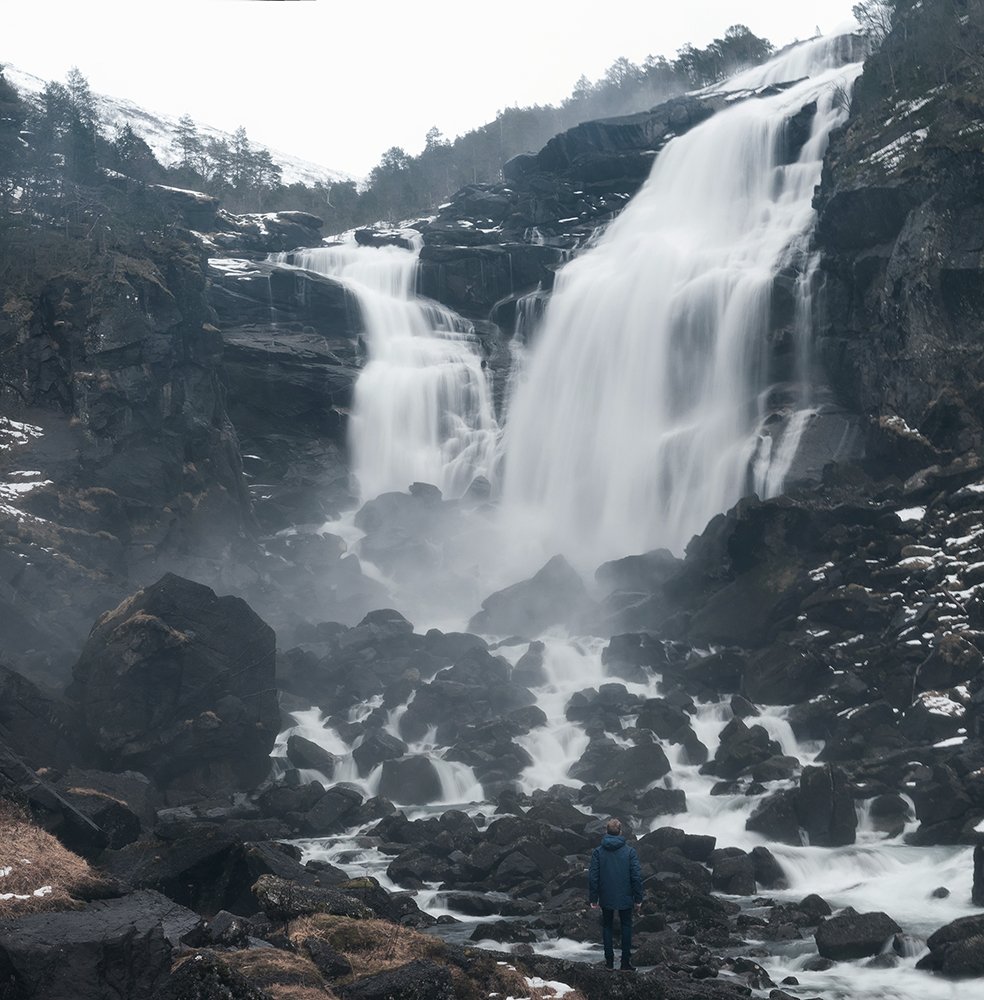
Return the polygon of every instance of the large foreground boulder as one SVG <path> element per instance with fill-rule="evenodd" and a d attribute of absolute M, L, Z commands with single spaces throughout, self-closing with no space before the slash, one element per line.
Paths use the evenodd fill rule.
<path fill-rule="evenodd" d="M 275 637 L 273 631 L 238 597 L 217 597 L 212 589 L 168 573 L 157 583 L 138 592 L 96 622 L 75 669 L 70 694 L 79 705 L 91 740 L 107 769 L 135 769 L 153 778 L 172 802 L 196 795 L 208 795 L 255 787 L 266 775 L 279 720 L 275 686 Z"/>
<path fill-rule="evenodd" d="M 172 947 L 195 940 L 203 924 L 198 916 L 155 892 L 144 890 L 119 899 L 93 903 L 81 910 L 55 913 L 40 913 L 0 922 L 0 981 L 5 999 L 85 1000 L 148 1000 L 169 976 Z"/>

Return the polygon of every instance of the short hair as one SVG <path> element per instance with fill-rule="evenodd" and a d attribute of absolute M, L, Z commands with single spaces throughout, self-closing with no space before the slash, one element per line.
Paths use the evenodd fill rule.
<path fill-rule="evenodd" d="M 613 835 L 620 835 L 622 831 L 622 824 L 620 819 L 612 817 L 607 822 L 606 829 L 608 834 Z"/>

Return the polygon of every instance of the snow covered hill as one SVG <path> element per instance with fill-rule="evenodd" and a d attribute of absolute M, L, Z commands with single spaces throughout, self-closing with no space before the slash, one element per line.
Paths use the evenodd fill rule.
<path fill-rule="evenodd" d="M 128 123 L 135 133 L 147 142 L 160 162 L 166 166 L 172 166 L 180 160 L 177 138 L 179 127 L 177 118 L 145 108 L 126 99 L 103 94 L 94 93 L 102 132 L 108 140 L 114 137 L 117 127 Z M 308 185 L 355 180 L 350 174 L 287 154 L 258 142 L 251 136 L 251 146 L 258 150 L 266 149 L 282 170 L 282 180 L 285 185 L 299 182 Z M 4 67 L 4 76 L 27 99 L 40 94 L 48 81 L 6 63 Z M 233 133 L 196 121 L 199 134 L 204 138 L 221 139 L 231 143 Z"/>

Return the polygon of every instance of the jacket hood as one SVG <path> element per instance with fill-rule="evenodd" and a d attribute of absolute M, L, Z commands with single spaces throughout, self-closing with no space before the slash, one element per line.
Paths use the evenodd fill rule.
<path fill-rule="evenodd" d="M 608 850 L 613 851 L 617 850 L 626 845 L 625 837 L 607 834 L 602 838 L 601 846 Z"/>

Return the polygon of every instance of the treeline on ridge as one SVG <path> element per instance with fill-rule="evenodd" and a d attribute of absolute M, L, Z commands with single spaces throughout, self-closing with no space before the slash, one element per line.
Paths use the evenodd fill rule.
<path fill-rule="evenodd" d="M 203 133 L 188 115 L 181 117 L 175 142 L 180 158 L 172 165 L 161 164 L 148 144 L 128 123 L 118 127 L 111 139 L 101 132 L 97 104 L 85 76 L 74 68 L 63 82 L 49 82 L 36 100 L 25 100 L 0 72 L 0 212 L 24 211 L 53 220 L 78 212 L 109 197 L 104 190 L 122 178 L 200 190 L 220 198 L 224 207 L 233 212 L 308 211 L 325 219 L 328 233 L 383 219 L 399 220 L 417 215 L 440 203 L 465 184 L 498 181 L 503 162 L 519 152 L 540 149 L 550 137 L 582 121 L 646 109 L 678 93 L 713 83 L 748 65 L 760 63 L 773 52 L 772 44 L 738 23 L 704 48 L 685 45 L 673 60 L 651 55 L 640 66 L 624 58 L 617 59 L 595 83 L 581 76 L 569 97 L 558 105 L 505 108 L 490 122 L 450 141 L 435 127 L 428 131 L 422 151 L 414 156 L 395 146 L 386 150 L 363 186 L 349 180 L 310 185 L 284 183 L 281 169 L 267 150 L 253 144 L 242 126 L 228 140 Z"/>

